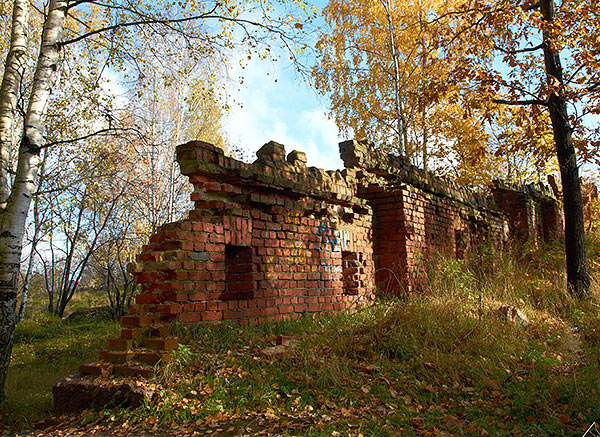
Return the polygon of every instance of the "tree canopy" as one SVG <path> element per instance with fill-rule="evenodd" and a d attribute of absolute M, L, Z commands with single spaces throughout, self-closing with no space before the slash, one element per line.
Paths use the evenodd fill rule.
<path fill-rule="evenodd" d="M 581 161 L 597 163 L 598 127 L 590 122 L 590 116 L 598 116 L 600 91 L 598 20 L 599 7 L 595 2 L 563 1 L 556 5 L 553 0 L 516 3 L 500 0 L 474 0 L 436 3 L 406 2 L 402 0 L 372 2 L 331 0 L 323 13 L 329 25 L 323 32 L 318 47 L 320 54 L 318 65 L 313 72 L 317 88 L 330 98 L 332 112 L 340 129 L 394 146 L 390 133 L 398 135 L 397 150 L 417 162 L 414 151 L 420 150 L 422 166 L 427 167 L 428 159 L 437 155 L 448 158 L 459 179 L 470 182 L 489 182 L 490 176 L 517 176 L 526 173 L 541 175 L 558 163 L 563 188 L 568 285 L 576 295 L 587 296 L 589 289 L 581 199 L 576 148 Z M 446 173 L 443 161 L 431 165 L 437 172 Z M 406 151 L 402 146 L 401 135 L 405 137 Z"/>

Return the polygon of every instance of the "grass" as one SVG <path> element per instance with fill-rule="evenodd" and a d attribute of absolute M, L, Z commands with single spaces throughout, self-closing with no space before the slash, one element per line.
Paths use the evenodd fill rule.
<path fill-rule="evenodd" d="M 107 320 L 94 320 L 78 319 L 70 322 L 51 315 L 40 313 L 37 317 L 28 319 L 17 326 L 10 368 L 8 373 L 6 391 L 7 400 L 0 408 L 0 421 L 7 429 L 20 430 L 31 428 L 34 422 L 52 416 L 52 395 L 51 390 L 54 383 L 63 376 L 72 373 L 76 373 L 79 365 L 89 361 L 98 360 L 98 351 L 105 346 L 107 337 L 116 335 L 118 328 L 117 323 Z"/>
<path fill-rule="evenodd" d="M 188 340 L 175 354 L 175 359 L 145 385 L 157 391 L 157 400 L 137 410 L 115 409 L 69 417 L 65 426 L 74 427 L 83 433 L 128 433 L 133 429 L 161 434 L 212 433 L 232 435 L 266 432 L 279 435 L 581 435 L 600 415 L 600 321 L 596 284 L 594 298 L 581 302 L 565 294 L 560 250 L 554 246 L 537 251 L 521 249 L 509 254 L 497 254 L 484 249 L 470 261 L 439 259 L 432 263 L 427 294 L 410 300 L 379 300 L 375 305 L 349 313 L 243 328 L 228 324 L 177 326 L 178 335 Z M 260 351 L 273 344 L 279 335 L 294 335 L 300 342 L 280 357 L 265 357 Z M 527 327 L 506 323 L 497 310 L 502 305 L 515 305 L 531 320 Z M 54 326 L 50 320 L 49 325 L 32 328 L 17 342 L 26 363 L 25 339 L 35 346 Z M 73 339 L 86 332 L 77 327 Z M 84 342 L 72 345 L 78 350 Z"/>

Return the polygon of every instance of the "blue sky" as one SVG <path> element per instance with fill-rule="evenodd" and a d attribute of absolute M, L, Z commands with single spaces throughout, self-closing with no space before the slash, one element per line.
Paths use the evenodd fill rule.
<path fill-rule="evenodd" d="M 314 90 L 301 80 L 291 68 L 280 68 L 277 62 L 252 60 L 243 72 L 245 78 L 242 87 L 231 86 L 230 96 L 241 105 L 233 105 L 224 124 L 224 133 L 232 143 L 254 152 L 267 142 L 273 140 L 285 145 L 286 151 L 299 150 L 307 153 L 308 165 L 329 169 L 344 168 L 339 156 L 338 143 L 343 140 L 338 135 L 338 130 L 333 120 L 329 119 L 326 114 L 326 100 L 316 94 Z"/>
<path fill-rule="evenodd" d="M 234 83 L 230 86 L 229 97 L 242 105 L 233 104 L 224 124 L 224 133 L 229 139 L 231 143 L 253 152 L 269 141 L 273 140 L 283 144 L 288 152 L 292 150 L 299 150 L 307 153 L 308 165 L 328 169 L 344 168 L 339 156 L 338 143 L 346 139 L 340 137 L 335 122 L 326 116 L 328 100 L 317 95 L 314 89 L 302 80 L 289 63 L 283 60 L 274 62 L 252 58 L 244 69 L 233 67 L 230 72 L 231 77 L 243 76 L 245 82 L 241 85 Z M 312 2 L 321 9 L 324 5 L 324 1 Z"/>

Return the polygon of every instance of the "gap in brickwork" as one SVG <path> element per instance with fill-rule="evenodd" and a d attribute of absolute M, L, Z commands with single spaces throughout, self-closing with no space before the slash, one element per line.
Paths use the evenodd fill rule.
<path fill-rule="evenodd" d="M 360 268 L 360 261 L 357 253 L 348 251 L 342 251 L 342 274 L 344 294 L 349 295 L 359 295 L 359 289 L 363 286 L 359 276 Z"/>
<path fill-rule="evenodd" d="M 455 231 L 455 259 L 464 259 L 467 247 L 467 243 L 465 240 L 465 236 L 463 230 L 457 229 Z"/>
<path fill-rule="evenodd" d="M 256 266 L 253 262 L 253 252 L 251 247 L 227 245 L 225 247 L 225 290 L 221 296 L 221 300 L 246 300 L 254 298 L 257 285 L 253 275 L 256 271 Z"/>

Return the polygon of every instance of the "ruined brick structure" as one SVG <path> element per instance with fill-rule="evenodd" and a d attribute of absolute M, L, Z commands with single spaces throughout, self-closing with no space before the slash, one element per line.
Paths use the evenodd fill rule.
<path fill-rule="evenodd" d="M 309 313 L 322 313 L 347 309 L 374 299 L 377 290 L 400 295 L 421 290 L 426 280 L 425 261 L 436 253 L 462 258 L 478 243 L 487 240 L 499 245 L 512 237 L 537 241 L 557 234 L 562 226 L 556 200 L 547 191 L 496 184 L 493 201 L 411 166 L 405 159 L 376 151 L 367 143 L 349 141 L 339 144 L 345 167 L 342 171 L 328 171 L 306 166 L 305 153 L 294 151 L 287 155 L 282 145 L 272 142 L 260 148 L 255 163 L 247 164 L 224 155 L 222 150 L 204 142 L 193 142 L 177 147 L 177 158 L 183 174 L 188 176 L 194 188 L 192 195 L 195 206 L 187 219 L 161 226 L 143 249 L 132 269 L 142 289 L 128 315 L 122 319 L 123 329 L 120 338 L 109 340 L 107 351 L 101 352 L 101 360 L 112 363 L 112 371 L 125 375 L 151 372 L 147 366 L 168 358 L 168 351 L 177 345 L 178 340 L 168 337 L 167 324 L 174 320 L 186 323 L 225 321 L 229 320 L 244 324 L 281 320 Z M 81 372 L 96 374 L 106 367 L 101 364 L 82 366 Z"/>
<path fill-rule="evenodd" d="M 529 241 L 536 246 L 541 241 L 546 241 L 561 234 L 563 228 L 562 215 L 558 203 L 549 188 L 541 184 L 535 184 L 523 186 L 518 186 L 495 180 L 492 192 L 495 203 L 504 214 L 508 221 L 511 230 L 510 237 L 523 241 Z"/>

